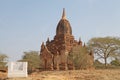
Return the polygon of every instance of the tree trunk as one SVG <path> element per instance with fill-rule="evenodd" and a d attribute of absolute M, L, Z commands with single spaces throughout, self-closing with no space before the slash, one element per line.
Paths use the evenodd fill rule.
<path fill-rule="evenodd" d="M 106 57 L 104 58 L 105 62 L 105 68 L 107 68 L 107 58 Z"/>

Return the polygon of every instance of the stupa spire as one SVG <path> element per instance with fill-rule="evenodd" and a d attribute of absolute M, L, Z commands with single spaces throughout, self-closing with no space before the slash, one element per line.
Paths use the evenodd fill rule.
<path fill-rule="evenodd" d="M 63 10 L 62 19 L 66 19 L 65 8 L 63 8 Z"/>

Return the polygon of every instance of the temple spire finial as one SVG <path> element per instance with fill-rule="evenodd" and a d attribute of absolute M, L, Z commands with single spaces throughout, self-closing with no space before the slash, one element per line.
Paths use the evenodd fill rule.
<path fill-rule="evenodd" d="M 63 10 L 62 19 L 66 19 L 65 8 L 63 8 Z"/>

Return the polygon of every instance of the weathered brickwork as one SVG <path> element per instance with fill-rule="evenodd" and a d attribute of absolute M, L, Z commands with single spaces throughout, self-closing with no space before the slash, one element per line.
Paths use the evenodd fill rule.
<path fill-rule="evenodd" d="M 79 41 L 75 40 L 73 35 L 72 34 L 72 29 L 70 24 L 68 20 L 66 18 L 65 11 L 63 8 L 63 12 L 62 17 L 59 22 L 56 29 L 56 35 L 55 35 L 53 40 L 49 40 L 49 37 L 46 42 L 47 43 L 42 43 L 40 52 L 40 56 L 44 63 L 45 69 L 49 69 L 48 68 L 53 70 L 54 69 L 58 70 L 63 69 L 67 70 L 68 68 L 68 61 L 67 57 L 70 52 L 72 48 L 73 47 L 78 45 L 82 47 L 85 47 L 85 45 L 82 45 L 82 41 L 80 39 Z"/>

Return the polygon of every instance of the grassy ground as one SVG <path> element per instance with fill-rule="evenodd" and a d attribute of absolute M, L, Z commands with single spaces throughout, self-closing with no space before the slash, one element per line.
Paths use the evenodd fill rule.
<path fill-rule="evenodd" d="M 5 80 L 120 80 L 120 70 L 118 69 L 116 70 L 76 70 L 72 71 L 74 70 L 68 71 L 49 71 L 37 72 L 33 73 L 26 78 L 10 78 Z"/>

